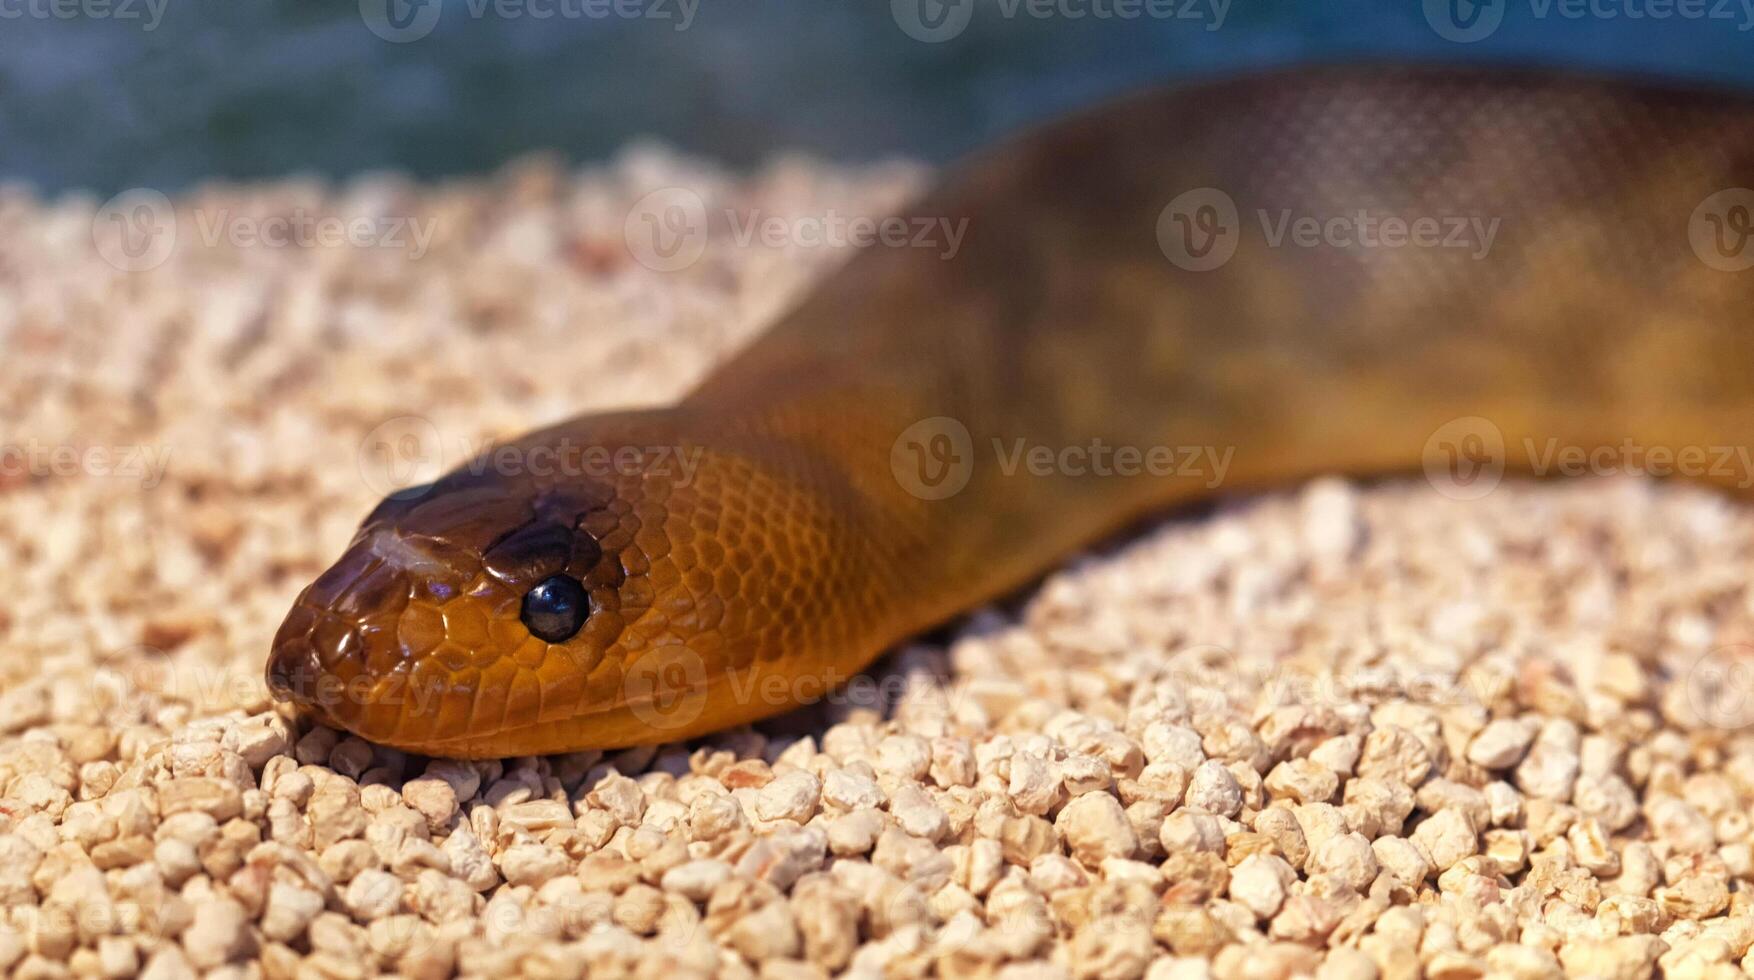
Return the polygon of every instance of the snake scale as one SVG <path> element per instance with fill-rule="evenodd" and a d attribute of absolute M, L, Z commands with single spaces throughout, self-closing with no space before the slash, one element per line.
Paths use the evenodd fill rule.
<path fill-rule="evenodd" d="M 1049 124 L 966 160 L 903 213 L 966 223 L 957 251 L 869 245 L 673 407 L 584 416 L 523 436 L 500 450 L 561 461 L 540 474 L 469 465 L 374 509 L 340 559 L 301 593 L 274 640 L 266 674 L 273 693 L 328 723 L 403 750 L 463 758 L 539 754 L 677 740 L 760 718 L 821 695 L 901 640 L 1028 581 L 1083 545 L 1177 502 L 1333 472 L 1367 475 L 1416 469 L 1447 452 L 1450 463 L 1530 468 L 1519 446 L 1554 442 L 1584 451 L 1635 445 L 1667 454 L 1740 444 L 1754 417 L 1754 227 L 1754 100 L 1688 86 L 1528 70 L 1372 66 L 1291 69 L 1148 92 Z M 631 466 L 585 467 L 587 452 L 614 452 Z M 692 470 L 636 464 L 660 456 L 695 460 Z M 1703 465 L 1693 475 L 1731 485 L 1741 482 Z"/>

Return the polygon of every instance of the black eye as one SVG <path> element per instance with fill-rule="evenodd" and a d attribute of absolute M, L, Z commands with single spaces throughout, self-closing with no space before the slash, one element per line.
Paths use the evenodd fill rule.
<path fill-rule="evenodd" d="M 533 635 L 552 644 L 562 642 L 573 636 L 582 626 L 589 614 L 589 602 L 587 593 L 579 582 L 570 576 L 559 574 L 546 579 L 529 590 L 523 598 L 520 618 Z"/>

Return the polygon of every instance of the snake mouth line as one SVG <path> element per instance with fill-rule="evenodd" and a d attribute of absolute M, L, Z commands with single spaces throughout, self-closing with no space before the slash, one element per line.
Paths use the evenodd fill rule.
<path fill-rule="evenodd" d="M 331 665 L 325 667 L 322 647 L 314 636 L 325 624 L 356 637 L 360 625 L 312 602 L 299 601 L 288 621 L 308 618 L 295 633 L 276 638 L 267 666 L 266 683 L 274 699 L 289 703 L 312 720 L 374 741 L 433 749 L 445 745 L 467 745 L 533 726 L 473 722 L 467 736 L 442 737 L 435 731 L 440 704 L 448 695 L 469 695 L 473 713 L 482 693 L 477 689 L 456 684 L 450 675 L 417 679 L 415 660 L 401 659 L 388 671 L 373 677 L 364 666 L 368 654 L 343 650 Z M 478 717 L 503 717 L 510 705 L 503 697 Z"/>

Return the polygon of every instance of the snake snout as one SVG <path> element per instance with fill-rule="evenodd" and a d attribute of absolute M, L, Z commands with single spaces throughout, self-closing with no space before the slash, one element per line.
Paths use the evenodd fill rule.
<path fill-rule="evenodd" d="M 344 703 L 349 694 L 349 682 L 360 676 L 364 668 L 359 632 L 333 615 L 301 600 L 288 615 L 274 638 L 266 667 L 265 678 L 270 692 L 277 700 L 288 701 L 330 723 L 338 723 L 349 714 Z"/>
<path fill-rule="evenodd" d="M 265 673 L 266 684 L 275 698 L 290 702 L 326 723 L 357 730 L 370 714 L 382 714 L 372 707 L 380 676 L 390 668 L 385 651 L 386 617 L 392 622 L 408 592 L 408 577 L 368 543 L 351 548 L 300 595 L 272 641 Z"/>
<path fill-rule="evenodd" d="M 271 694 L 276 700 L 304 704 L 313 703 L 318 679 L 321 675 L 321 666 L 305 631 L 298 629 L 289 630 L 283 625 L 272 646 L 266 669 L 266 683 Z"/>

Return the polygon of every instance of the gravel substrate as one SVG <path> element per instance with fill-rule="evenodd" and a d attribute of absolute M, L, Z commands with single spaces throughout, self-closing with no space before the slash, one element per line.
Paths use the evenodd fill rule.
<path fill-rule="evenodd" d="M 632 202 L 665 185 L 699 188 L 712 215 L 881 215 L 922 177 L 904 165 L 849 172 L 792 160 L 740 182 L 647 150 L 576 177 L 535 162 L 481 183 L 415 188 L 390 180 L 205 189 L 181 201 L 177 245 L 151 270 L 118 270 L 95 202 L 0 195 L 0 446 L 0 870 L 0 972 L 15 976 L 322 977 L 487 975 L 807 978 L 838 974 L 1099 978 L 1737 976 L 1752 965 L 1754 641 L 1754 516 L 1705 490 L 1621 479 L 1543 486 L 1507 483 L 1479 501 L 1452 501 L 1415 481 L 1362 488 L 1329 480 L 1185 517 L 1066 568 L 1014 604 L 974 616 L 947 643 L 910 646 L 827 705 L 690 746 L 476 763 L 421 760 L 293 721 L 270 704 L 260 677 L 267 642 L 296 591 L 335 555 L 387 484 L 460 459 L 470 447 L 579 410 L 669 399 L 845 254 L 831 248 L 737 243 L 733 222 L 717 221 L 701 260 L 667 273 L 632 260 L 623 235 Z M 273 246 L 213 231 L 295 215 L 417 218 L 433 235 L 418 259 L 407 245 Z"/>

